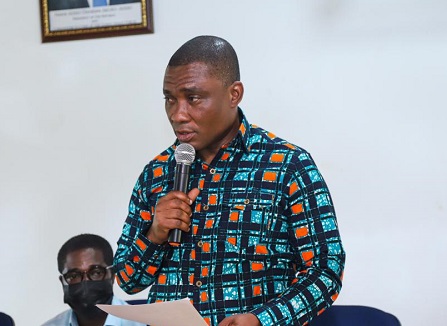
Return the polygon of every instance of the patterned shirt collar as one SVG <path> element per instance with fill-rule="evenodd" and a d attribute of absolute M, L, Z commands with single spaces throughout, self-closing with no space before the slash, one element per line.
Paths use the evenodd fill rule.
<path fill-rule="evenodd" d="M 241 122 L 239 129 L 238 134 L 236 138 L 240 137 L 242 147 L 245 152 L 248 153 L 250 149 L 251 142 L 250 141 L 251 137 L 250 125 L 241 108 L 238 108 L 239 115 Z"/>
<path fill-rule="evenodd" d="M 241 123 L 237 134 L 233 141 L 228 144 L 229 145 L 225 145 L 221 148 L 229 147 L 233 147 L 236 148 L 240 146 L 247 153 L 249 152 L 251 143 L 250 141 L 251 137 L 250 130 L 250 125 L 243 112 L 241 108 L 239 106 L 238 108 L 238 112 Z M 174 145 L 173 143 L 173 148 L 177 147 L 180 143 L 176 138 Z"/>

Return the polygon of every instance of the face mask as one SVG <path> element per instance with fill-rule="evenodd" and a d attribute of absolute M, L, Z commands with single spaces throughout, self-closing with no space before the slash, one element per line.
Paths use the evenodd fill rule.
<path fill-rule="evenodd" d="M 63 285 L 64 297 L 64 302 L 68 304 L 76 313 L 93 318 L 104 314 L 105 313 L 94 305 L 99 304 L 110 304 L 113 297 L 113 282 L 110 280 L 92 281 L 81 281 L 80 283 L 67 285 Z"/>

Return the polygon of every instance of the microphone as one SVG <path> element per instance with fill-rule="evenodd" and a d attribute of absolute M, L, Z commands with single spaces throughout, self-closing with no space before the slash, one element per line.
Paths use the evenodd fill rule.
<path fill-rule="evenodd" d="M 175 174 L 174 181 L 174 190 L 178 190 L 187 193 L 187 188 L 189 179 L 190 167 L 193 162 L 195 158 L 195 150 L 193 146 L 187 143 L 181 143 L 176 149 L 174 153 L 176 164 Z M 172 246 L 176 247 L 180 245 L 182 232 L 180 229 L 172 229 L 169 234 L 168 243 Z"/>

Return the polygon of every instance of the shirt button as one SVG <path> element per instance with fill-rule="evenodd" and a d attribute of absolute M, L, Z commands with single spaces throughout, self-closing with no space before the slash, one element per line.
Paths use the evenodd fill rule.
<path fill-rule="evenodd" d="M 202 286 L 202 282 L 199 280 L 197 281 L 195 282 L 197 283 L 195 283 L 197 287 L 201 287 Z"/>
<path fill-rule="evenodd" d="M 214 168 L 210 169 L 210 173 L 213 174 L 217 173 L 216 172 L 216 170 L 217 169 Z"/>
<path fill-rule="evenodd" d="M 205 204 L 204 206 L 203 204 L 203 210 L 206 211 L 209 209 L 209 206 Z"/>
<path fill-rule="evenodd" d="M 244 204 L 249 204 L 250 202 L 250 198 L 249 200 L 248 198 L 244 200 Z"/>
<path fill-rule="evenodd" d="M 201 241 L 202 240 L 198 241 L 197 245 L 199 246 L 197 247 L 202 247 L 203 246 L 203 242 Z"/>

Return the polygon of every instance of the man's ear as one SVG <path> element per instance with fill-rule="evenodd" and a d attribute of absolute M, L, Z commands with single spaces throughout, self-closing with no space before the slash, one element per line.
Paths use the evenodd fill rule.
<path fill-rule="evenodd" d="M 230 92 L 230 99 L 231 107 L 238 107 L 238 106 L 241 101 L 243 97 L 244 91 L 244 87 L 241 81 L 236 81 L 232 83 L 229 88 Z"/>

